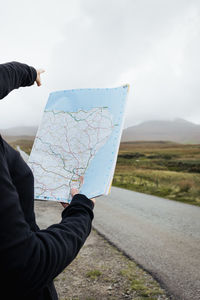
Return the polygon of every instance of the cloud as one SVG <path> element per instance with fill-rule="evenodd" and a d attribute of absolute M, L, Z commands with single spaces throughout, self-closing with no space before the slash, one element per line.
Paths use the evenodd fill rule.
<path fill-rule="evenodd" d="M 14 18 L 3 35 L 4 45 L 0 51 L 1 57 L 10 58 L 15 54 L 17 58 L 28 63 L 42 66 L 46 69 L 46 73 L 43 77 L 44 86 L 37 90 L 33 88 L 13 95 L 9 100 L 13 103 L 21 97 L 19 117 L 13 117 L 13 124 L 23 120 L 22 115 L 26 111 L 26 123 L 38 123 L 49 92 L 60 89 L 96 87 L 112 87 L 126 83 L 130 83 L 131 85 L 126 114 L 125 126 L 151 119 L 170 119 L 180 117 L 195 121 L 200 123 L 199 111 L 200 107 L 199 95 L 200 91 L 198 80 L 199 76 L 200 21 L 200 2 L 196 1 L 179 0 L 175 1 L 143 0 L 123 0 L 113 1 L 98 0 L 70 1 L 59 1 L 59 5 L 54 1 L 45 1 L 41 3 L 37 0 L 34 7 L 29 5 L 30 1 L 24 1 L 17 11 L 20 15 L 11 14 L 10 19 Z M 10 47 L 12 43 L 10 35 L 14 24 L 17 24 L 18 33 L 14 41 L 15 49 L 9 49 L 6 57 L 5 41 Z M 0 105 L 0 117 L 7 108 Z M 5 119 L 0 119 L 0 127 L 6 124 Z M 2 15 L 1 25 L 6 22 L 6 17 Z M 5 3 L 8 12 L 12 7 Z"/>

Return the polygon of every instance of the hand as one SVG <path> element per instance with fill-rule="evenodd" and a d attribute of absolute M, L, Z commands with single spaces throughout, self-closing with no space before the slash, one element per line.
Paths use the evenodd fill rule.
<path fill-rule="evenodd" d="M 38 69 L 37 71 L 37 75 L 36 82 L 38 86 L 41 86 L 41 80 L 40 75 L 46 71 L 42 69 Z"/>
<path fill-rule="evenodd" d="M 74 187 L 73 189 L 72 187 L 71 192 L 72 197 L 80 192 L 76 189 Z M 65 209 L 68 205 L 69 207 L 69 203 L 67 203 L 61 202 L 62 205 Z"/>
<path fill-rule="evenodd" d="M 71 192 L 72 197 L 73 197 L 77 194 L 79 193 L 78 189 L 73 188 L 72 187 Z M 96 200 L 95 198 L 91 198 L 90 200 L 95 204 Z"/>
<path fill-rule="evenodd" d="M 74 188 L 72 188 L 71 190 L 71 194 L 73 198 L 76 194 L 80 194 L 79 193 L 78 189 Z M 61 202 L 62 205 L 65 209 L 68 205 L 69 207 L 69 203 L 67 203 Z M 91 198 L 93 199 L 89 199 L 93 202 L 94 205 L 96 201 L 95 198 Z"/>
<path fill-rule="evenodd" d="M 69 203 L 61 202 L 60 202 L 63 207 L 66 208 L 68 205 L 69 207 Z"/>

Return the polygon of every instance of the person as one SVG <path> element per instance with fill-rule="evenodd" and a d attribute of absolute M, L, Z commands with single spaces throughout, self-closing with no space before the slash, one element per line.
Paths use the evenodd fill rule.
<path fill-rule="evenodd" d="M 88 199 L 84 194 L 79 194 L 76 189 L 72 189 L 71 193 L 73 197 L 69 205 L 63 203 L 64 209 L 61 216 L 61 222 L 50 226 L 46 229 L 40 230 L 36 222 L 34 210 L 34 179 L 32 171 L 22 158 L 19 152 L 13 149 L 0 135 L 0 299 L 41 300 L 53 300 L 58 299 L 57 293 L 53 282 L 54 278 L 64 270 L 74 259 L 83 245 L 91 230 L 91 226 L 93 218 L 93 211 L 95 199 Z M 0 99 L 2 99 L 14 89 L 21 87 L 30 86 L 36 82 L 38 86 L 42 85 L 40 76 L 43 71 L 18 62 L 11 62 L 4 64 L 0 64 Z"/>

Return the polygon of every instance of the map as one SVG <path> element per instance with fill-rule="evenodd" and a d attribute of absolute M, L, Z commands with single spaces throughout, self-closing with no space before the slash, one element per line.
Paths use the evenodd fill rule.
<path fill-rule="evenodd" d="M 116 88 L 104 89 L 84 89 L 59 91 L 51 93 L 47 102 L 28 162 L 28 164 L 32 170 L 34 175 L 34 185 L 35 199 L 60 201 L 65 202 L 71 202 L 71 196 L 70 192 L 71 188 L 77 188 L 80 192 L 90 198 L 108 194 L 112 181 L 123 127 L 126 99 L 128 89 L 128 85 Z"/>

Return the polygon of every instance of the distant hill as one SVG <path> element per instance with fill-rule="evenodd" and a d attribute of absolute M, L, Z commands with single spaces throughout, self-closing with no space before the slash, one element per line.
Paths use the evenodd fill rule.
<path fill-rule="evenodd" d="M 182 119 L 176 119 L 173 121 L 147 121 L 135 126 L 129 127 L 123 130 L 121 141 L 123 142 L 128 141 L 171 141 L 181 143 L 189 143 L 196 144 L 200 143 L 200 126 Z"/>
<path fill-rule="evenodd" d="M 200 126 L 182 119 L 176 119 L 173 121 L 147 121 L 135 126 L 129 127 L 123 130 L 121 141 L 123 142 L 128 141 L 169 141 L 181 143 L 189 143 L 196 144 L 200 143 Z M 20 139 L 24 139 L 33 140 L 37 132 L 38 127 L 31 126 L 27 127 L 16 127 L 5 129 L 0 129 L 0 133 L 8 142 Z"/>
<path fill-rule="evenodd" d="M 32 140 L 35 136 L 37 132 L 37 127 L 29 126 L 25 127 L 25 126 L 23 127 L 16 127 L 5 129 L 0 129 L 0 133 L 6 140 L 10 142 L 11 141 L 17 140 L 19 139 L 23 139 L 27 140 L 31 139 Z"/>

